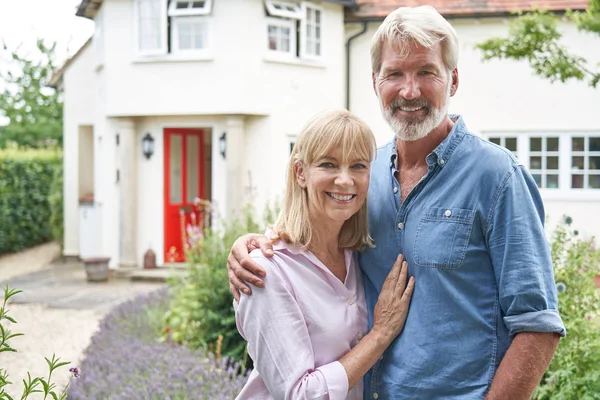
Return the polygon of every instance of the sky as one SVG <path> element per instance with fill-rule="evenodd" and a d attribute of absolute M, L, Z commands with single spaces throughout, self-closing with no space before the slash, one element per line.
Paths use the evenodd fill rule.
<path fill-rule="evenodd" d="M 57 42 L 56 60 L 60 65 L 70 56 L 74 54 L 87 40 L 92 35 L 94 28 L 93 21 L 75 16 L 76 9 L 82 0 L 0 0 L 0 69 L 7 69 L 6 59 L 9 54 L 2 49 L 2 40 L 6 44 L 9 50 L 15 50 L 18 46 L 20 55 L 35 54 L 35 44 L 37 38 L 45 39 L 48 43 Z M 0 124 L 7 123 L 0 118 Z M 0 91 L 3 87 L 0 81 Z"/>

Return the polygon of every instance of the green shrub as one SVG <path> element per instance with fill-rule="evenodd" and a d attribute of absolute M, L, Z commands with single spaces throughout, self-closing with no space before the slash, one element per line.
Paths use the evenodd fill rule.
<path fill-rule="evenodd" d="M 49 198 L 48 197 L 50 208 L 50 223 L 52 231 L 52 238 L 60 244 L 62 250 L 64 239 L 64 231 L 63 184 L 63 172 L 62 168 L 56 168 L 54 172 L 51 184 Z"/>
<path fill-rule="evenodd" d="M 62 168 L 62 156 L 60 151 L 51 149 L 37 150 L 13 149 L 0 150 L 0 254 L 19 251 L 48 241 L 52 239 L 51 211 L 49 199 L 53 177 L 56 170 Z"/>
<path fill-rule="evenodd" d="M 172 340 L 194 349 L 202 348 L 224 356 L 239 360 L 245 357 L 246 343 L 237 331 L 232 303 L 233 299 L 229 289 L 227 273 L 227 257 L 234 241 L 240 236 L 248 232 L 259 233 L 264 232 L 267 222 L 261 225 L 256 222 L 251 208 L 247 208 L 243 218 L 229 223 L 224 223 L 222 227 L 210 229 L 192 247 L 187 254 L 187 272 L 184 279 L 171 279 L 170 282 L 173 299 L 166 317 L 167 332 Z M 273 218 L 275 212 L 269 208 L 264 212 L 265 218 Z"/>
<path fill-rule="evenodd" d="M 600 252 L 591 241 L 583 240 L 577 237 L 577 232 L 568 230 L 571 218 L 565 218 L 567 225 L 560 225 L 553 234 L 551 245 L 555 278 L 559 295 L 559 307 L 561 316 L 567 330 L 567 336 L 561 340 L 553 359 L 534 396 L 538 400 L 567 400 L 600 399 L 600 330 L 593 320 L 600 312 L 600 291 L 593 284 L 595 274 L 600 274 Z"/>

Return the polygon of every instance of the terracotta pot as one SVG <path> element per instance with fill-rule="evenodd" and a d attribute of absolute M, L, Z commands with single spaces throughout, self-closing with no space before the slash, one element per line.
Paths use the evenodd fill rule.
<path fill-rule="evenodd" d="M 87 281 L 92 282 L 103 282 L 108 281 L 109 277 L 109 270 L 108 263 L 111 258 L 103 257 L 97 257 L 93 258 L 87 258 L 82 260 L 84 263 L 87 279 Z"/>
<path fill-rule="evenodd" d="M 596 287 L 600 288 L 600 275 L 596 275 L 594 281 L 594 282 L 596 286 Z"/>

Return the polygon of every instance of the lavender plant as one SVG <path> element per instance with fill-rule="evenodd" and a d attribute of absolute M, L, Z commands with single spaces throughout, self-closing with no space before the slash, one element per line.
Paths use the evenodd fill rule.
<path fill-rule="evenodd" d="M 49 368 L 49 373 L 47 378 L 41 377 L 36 377 L 32 378 L 30 373 L 28 372 L 27 380 L 23 380 L 24 388 L 20 399 L 24 400 L 34 393 L 43 393 L 45 400 L 50 396 L 55 400 L 63 400 L 67 398 L 66 387 L 63 391 L 56 393 L 56 384 L 52 382 L 52 376 L 55 370 L 63 366 L 70 364 L 70 362 L 63 362 L 53 354 L 51 359 L 45 358 Z M 8 314 L 9 310 L 6 307 L 9 299 L 22 291 L 14 289 L 9 290 L 8 285 L 4 288 L 3 304 L 0 310 L 0 353 L 5 352 L 16 352 L 16 350 L 9 345 L 9 340 L 24 334 L 20 333 L 13 333 L 6 325 L 6 320 L 16 325 L 17 321 Z M 0 367 L 0 400 L 14 400 L 6 391 L 7 386 L 11 384 L 7 370 Z M 75 378 L 79 376 L 79 371 L 76 367 L 69 370 Z"/>
<path fill-rule="evenodd" d="M 85 352 L 85 358 L 82 364 L 85 375 L 73 382 L 68 391 L 69 399 L 79 400 L 90 399 L 130 400 L 143 399 L 157 400 L 172 399 L 233 399 L 244 385 L 247 378 L 236 373 L 240 366 L 225 358 L 220 358 L 160 339 L 164 327 L 162 317 L 167 309 L 170 298 L 169 291 L 165 289 L 148 295 L 142 296 L 118 306 L 101 322 L 100 328 Z"/>

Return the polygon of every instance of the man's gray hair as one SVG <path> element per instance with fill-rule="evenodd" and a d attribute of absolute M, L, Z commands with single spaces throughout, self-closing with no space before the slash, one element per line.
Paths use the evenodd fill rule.
<path fill-rule="evenodd" d="M 446 68 L 451 71 L 457 67 L 459 49 L 458 38 L 455 30 L 449 22 L 431 6 L 420 6 L 416 7 L 400 7 L 389 14 L 381 24 L 373 37 L 371 48 L 371 55 L 372 71 L 377 75 L 380 71 L 382 62 L 381 57 L 383 45 L 392 45 L 394 49 L 398 50 L 401 56 L 407 55 L 411 45 L 418 44 L 427 48 L 431 48 L 441 42 L 443 59 Z"/>

